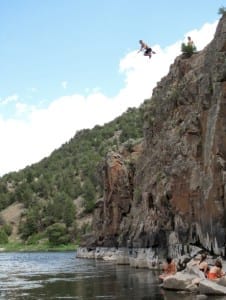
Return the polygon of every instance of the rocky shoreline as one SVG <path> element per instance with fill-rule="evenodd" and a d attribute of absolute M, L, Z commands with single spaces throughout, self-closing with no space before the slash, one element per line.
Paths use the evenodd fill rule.
<path fill-rule="evenodd" d="M 178 266 L 183 264 L 186 259 L 190 261 L 183 270 L 179 270 L 175 275 L 171 275 L 164 279 L 165 280 L 161 283 L 162 289 L 180 291 L 202 295 L 226 295 L 226 277 L 223 277 L 216 281 L 206 279 L 203 273 L 198 269 L 197 265 L 192 265 L 191 261 L 199 259 L 200 248 L 194 246 L 189 249 L 193 251 L 188 255 L 181 256 L 175 260 Z M 81 247 L 77 249 L 76 256 L 77 258 L 100 259 L 112 262 L 119 265 L 129 265 L 136 268 L 146 268 L 152 270 L 161 270 L 164 259 L 158 256 L 152 249 L 145 248 L 133 249 L 125 248 L 89 247 Z M 209 265 L 214 265 L 214 258 L 209 255 L 208 260 Z M 224 270 L 226 270 L 226 261 L 223 261 Z M 198 278 L 199 280 L 199 284 L 195 283 Z"/>
<path fill-rule="evenodd" d="M 114 247 L 78 247 L 76 257 L 78 258 L 101 259 L 110 261 L 114 261 L 117 264 L 122 264 L 129 265 L 132 267 L 140 268 L 157 269 L 161 270 L 161 267 L 164 261 L 164 257 L 158 253 L 157 249 L 147 248 L 132 248 L 122 247 L 118 248 Z M 176 263 L 185 259 L 196 256 L 200 252 L 201 248 L 194 246 L 189 246 L 189 253 L 182 256 L 175 249 L 171 249 L 170 256 L 175 257 L 179 257 L 176 259 Z"/>
<path fill-rule="evenodd" d="M 98 247 L 96 248 L 78 248 L 76 257 L 79 258 L 98 259 L 102 259 L 108 261 L 113 261 L 117 264 L 126 265 L 130 265 L 131 267 L 142 268 L 149 268 L 154 269 L 152 268 L 159 269 L 159 261 L 152 251 L 148 249 L 138 249 L 116 248 Z"/>

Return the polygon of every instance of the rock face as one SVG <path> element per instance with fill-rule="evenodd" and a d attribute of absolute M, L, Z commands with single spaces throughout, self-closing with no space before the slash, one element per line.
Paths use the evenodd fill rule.
<path fill-rule="evenodd" d="M 103 201 L 96 210 L 93 225 L 94 245 L 109 247 L 113 246 L 139 248 L 153 248 L 158 255 L 170 254 L 174 256 L 188 252 L 190 244 L 201 246 L 217 254 L 225 255 L 226 239 L 226 73 L 226 16 L 223 16 L 219 22 L 213 41 L 202 51 L 194 54 L 189 58 L 177 57 L 167 76 L 162 79 L 154 90 L 152 98 L 143 104 L 144 114 L 144 136 L 143 149 L 135 160 L 123 154 L 112 153 L 107 157 L 104 172 L 104 182 L 105 192 Z M 132 149 L 131 156 L 136 151 Z"/>
<path fill-rule="evenodd" d="M 100 201 L 97 203 L 97 207 L 94 214 L 94 232 L 96 244 L 98 246 L 113 247 L 119 245 L 119 237 L 120 227 L 123 220 L 130 212 L 133 194 L 133 188 L 134 168 L 130 157 L 128 166 L 125 160 L 125 152 L 124 157 L 118 153 L 112 152 L 107 156 L 103 170 L 104 196 L 104 201 Z M 139 148 L 138 150 L 133 152 L 133 156 L 139 153 Z"/>

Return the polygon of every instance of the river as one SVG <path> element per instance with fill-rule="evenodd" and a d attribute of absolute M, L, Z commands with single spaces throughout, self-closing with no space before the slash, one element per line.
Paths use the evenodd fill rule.
<path fill-rule="evenodd" d="M 159 285 L 158 274 L 146 269 L 137 269 L 126 266 L 119 266 L 112 263 L 99 260 L 78 259 L 75 252 L 20 252 L 16 253 L 0 253 L 0 300 L 4 299 L 8 299 L 12 300 L 16 299 L 27 300 L 39 299 L 46 300 L 57 299 L 98 300 L 172 300 L 178 299 L 183 300 L 193 300 L 199 298 L 195 296 L 181 293 L 163 291 Z M 221 296 L 218 300 L 226 299 Z M 215 298 L 208 297 L 208 299 L 217 299 Z"/>

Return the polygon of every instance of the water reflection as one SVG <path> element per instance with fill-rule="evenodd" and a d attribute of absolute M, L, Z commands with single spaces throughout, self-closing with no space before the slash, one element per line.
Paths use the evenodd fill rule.
<path fill-rule="evenodd" d="M 75 252 L 65 252 L 63 253 L 0 253 L 0 266 L 1 270 L 0 279 L 1 284 L 0 295 L 0 300 L 5 299 L 15 300 L 19 299 L 28 300 L 39 299 L 46 300 L 57 299 L 102 300 L 114 299 L 121 300 L 173 300 L 177 299 L 184 300 L 190 300 L 199 299 L 194 295 L 177 293 L 175 292 L 164 291 L 159 287 L 158 274 L 146 269 L 137 269 L 126 266 L 117 266 L 109 262 L 81 259 L 76 259 Z M 222 297 L 217 299 L 222 300 L 226 300 L 226 298 Z"/>

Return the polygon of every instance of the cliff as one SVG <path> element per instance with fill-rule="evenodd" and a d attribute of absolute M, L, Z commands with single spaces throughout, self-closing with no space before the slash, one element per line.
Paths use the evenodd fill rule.
<path fill-rule="evenodd" d="M 219 22 L 213 41 L 202 51 L 194 54 L 189 59 L 179 55 L 171 66 L 168 75 L 161 80 L 154 90 L 152 98 L 141 105 L 144 112 L 144 140 L 142 144 L 131 147 L 130 152 L 109 153 L 103 169 L 103 178 L 105 191 L 103 201 L 98 202 L 95 210 L 92 235 L 83 240 L 82 245 L 91 246 L 111 246 L 145 248 L 151 248 L 163 254 L 169 251 L 183 254 L 186 250 L 188 245 L 197 245 L 214 253 L 225 255 L 226 247 L 226 16 L 223 16 Z"/>

